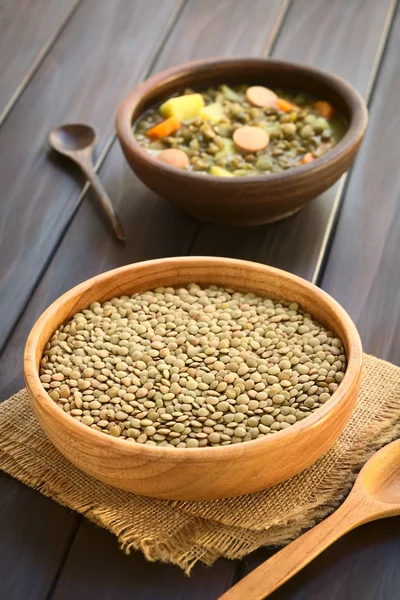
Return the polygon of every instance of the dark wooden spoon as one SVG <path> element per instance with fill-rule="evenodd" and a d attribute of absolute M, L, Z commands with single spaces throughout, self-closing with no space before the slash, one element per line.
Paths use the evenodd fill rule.
<path fill-rule="evenodd" d="M 112 226 L 116 236 L 119 241 L 125 241 L 125 236 L 123 227 L 119 219 L 104 187 L 99 178 L 94 170 L 92 157 L 94 146 L 97 140 L 97 134 L 93 128 L 85 124 L 75 123 L 66 124 L 52 130 L 49 134 L 48 140 L 51 147 L 59 153 L 68 157 L 76 163 L 77 163 L 89 181 L 99 200 Z"/>

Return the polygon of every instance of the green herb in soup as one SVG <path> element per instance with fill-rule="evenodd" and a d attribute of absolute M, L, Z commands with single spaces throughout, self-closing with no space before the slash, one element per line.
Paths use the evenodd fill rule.
<path fill-rule="evenodd" d="M 305 94 L 296 94 L 259 86 L 242 85 L 234 87 L 221 85 L 198 94 L 188 88 L 183 95 L 171 97 L 161 104 L 148 110 L 134 126 L 134 133 L 139 143 L 150 153 L 166 164 L 174 167 L 223 177 L 246 176 L 280 172 L 312 161 L 332 148 L 343 137 L 345 130 L 343 121 L 328 102 L 311 97 Z"/>

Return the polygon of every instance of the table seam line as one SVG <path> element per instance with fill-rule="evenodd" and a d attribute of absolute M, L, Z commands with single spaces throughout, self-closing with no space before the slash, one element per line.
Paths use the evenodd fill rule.
<path fill-rule="evenodd" d="M 66 234 L 78 211 L 90 187 L 90 183 L 87 180 L 77 197 L 76 204 L 65 224 L 60 234 L 41 269 L 19 314 L 12 323 L 10 328 L 5 337 L 0 344 L 0 359 L 20 320 L 24 314 L 31 299 L 35 293 L 51 263 Z M 179 0 L 171 14 L 167 22 L 164 30 L 164 34 L 161 39 L 150 59 L 147 66 L 144 67 L 137 81 L 139 83 L 149 76 L 157 61 L 161 52 L 171 33 L 177 20 L 188 0 Z M 106 142 L 103 149 L 94 165 L 94 172 L 98 173 L 111 149 L 116 140 L 116 134 L 113 132 Z"/>
<path fill-rule="evenodd" d="M 346 199 L 346 193 L 351 178 L 352 170 L 342 176 L 339 188 L 334 200 L 316 263 L 311 280 L 314 285 L 320 285 L 324 276 L 326 266 L 335 234 L 336 227 L 339 221 L 341 209 Z M 382 32 L 382 35 L 376 52 L 370 77 L 368 81 L 364 98 L 369 109 L 373 102 L 373 98 L 381 67 L 383 63 L 390 38 L 397 8 L 399 0 L 392 0 L 391 8 L 388 12 Z"/>
<path fill-rule="evenodd" d="M 12 94 L 0 116 L 0 128 L 8 117 L 30 83 L 47 56 L 62 33 L 81 4 L 83 0 L 75 0 L 71 6 L 63 16 L 59 24 L 46 42 L 39 51 L 30 67 L 28 69 Z"/>

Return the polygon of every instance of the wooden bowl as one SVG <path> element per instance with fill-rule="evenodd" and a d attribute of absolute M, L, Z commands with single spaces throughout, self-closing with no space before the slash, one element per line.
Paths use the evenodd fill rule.
<path fill-rule="evenodd" d="M 169 499 L 198 500 L 228 497 L 253 492 L 273 485 L 291 477 L 308 467 L 330 448 L 348 422 L 357 398 L 360 385 L 362 354 L 361 342 L 354 324 L 341 306 L 323 291 L 299 277 L 277 269 L 250 262 L 221 258 L 188 257 L 155 260 L 122 267 L 105 273 L 80 284 L 59 298 L 43 313 L 34 326 L 27 341 L 24 358 L 25 380 L 35 414 L 49 439 L 66 458 L 83 471 L 108 484 L 134 493 Z M 230 446 L 193 449 L 158 447 L 130 443 L 125 440 L 105 435 L 78 422 L 61 410 L 49 396 L 41 384 L 38 373 L 39 365 L 46 344 L 56 329 L 67 320 L 94 301 L 102 302 L 116 296 L 152 289 L 159 286 L 180 286 L 190 282 L 201 284 L 217 284 L 243 291 L 253 291 L 267 296 L 295 301 L 343 340 L 348 358 L 348 365 L 343 381 L 327 403 L 307 418 L 288 428 L 268 437 Z"/>
<path fill-rule="evenodd" d="M 138 177 L 152 190 L 193 216 L 205 221 L 230 225 L 258 225 L 278 220 L 293 214 L 332 185 L 352 164 L 364 135 L 368 119 L 367 108 L 362 98 L 355 89 L 343 80 L 313 67 L 274 60 L 249 58 L 245 59 L 219 59 L 191 62 L 159 73 L 137 86 L 122 103 L 119 109 L 116 122 L 117 134 L 127 161 Z M 280 173 L 247 177 L 226 178 L 175 169 L 160 162 L 139 145 L 132 131 L 132 125 L 146 109 L 172 94 L 188 87 L 200 90 L 223 82 L 261 84 L 307 92 L 318 98 L 329 101 L 348 121 L 347 131 L 342 139 L 334 148 L 312 162 Z"/>

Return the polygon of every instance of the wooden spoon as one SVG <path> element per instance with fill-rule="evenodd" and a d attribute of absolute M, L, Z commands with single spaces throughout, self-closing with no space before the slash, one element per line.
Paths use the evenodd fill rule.
<path fill-rule="evenodd" d="M 52 130 L 49 134 L 48 140 L 51 147 L 59 153 L 68 157 L 76 163 L 77 163 L 90 182 L 112 226 L 116 236 L 119 241 L 125 241 L 125 236 L 123 227 L 119 219 L 104 187 L 99 178 L 94 170 L 92 157 L 94 146 L 97 140 L 97 134 L 93 128 L 85 124 L 74 123 L 72 124 L 66 124 Z"/>
<path fill-rule="evenodd" d="M 383 448 L 368 461 L 360 472 L 351 493 L 342 505 L 329 517 L 268 559 L 219 598 L 219 600 L 260 600 L 266 597 L 299 571 L 329 546 L 349 531 L 368 522 L 387 517 L 400 515 L 400 439 Z"/>

